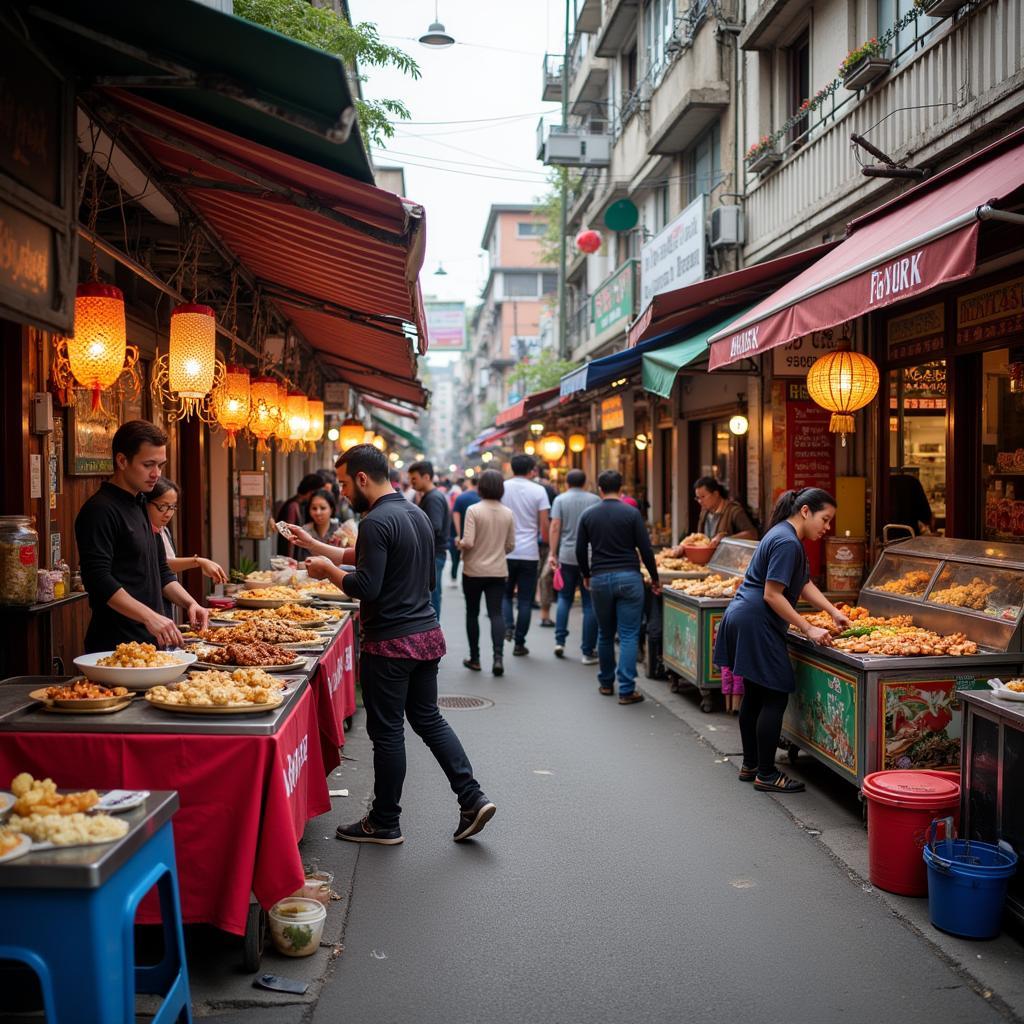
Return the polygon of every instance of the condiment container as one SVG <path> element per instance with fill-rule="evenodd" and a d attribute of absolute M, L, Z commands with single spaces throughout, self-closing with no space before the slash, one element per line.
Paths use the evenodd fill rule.
<path fill-rule="evenodd" d="M 307 872 L 303 887 L 293 894 L 296 897 L 314 900 L 320 903 L 326 907 L 331 901 L 331 885 L 333 881 L 333 873 L 322 871 Z"/>
<path fill-rule="evenodd" d="M 271 938 L 276 949 L 284 956 L 301 957 L 312 955 L 319 946 L 326 918 L 326 907 L 316 900 L 297 897 L 290 897 L 280 901 L 271 908 L 268 914 Z"/>
<path fill-rule="evenodd" d="M 30 605 L 36 602 L 38 583 L 38 534 L 32 526 L 31 516 L 0 516 L 0 605 Z"/>

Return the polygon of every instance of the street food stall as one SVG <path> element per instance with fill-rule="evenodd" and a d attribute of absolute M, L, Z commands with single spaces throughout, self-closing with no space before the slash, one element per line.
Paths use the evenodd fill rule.
<path fill-rule="evenodd" d="M 961 713 L 960 692 L 987 689 L 989 678 L 1018 676 L 1024 663 L 1020 625 L 1024 608 L 1024 545 L 1004 545 L 924 535 L 889 547 L 881 555 L 861 592 L 859 606 L 852 611 L 853 628 L 841 631 L 830 621 L 811 619 L 834 630 L 833 647 L 818 647 L 792 631 L 787 638 L 796 675 L 796 690 L 789 703 L 783 727 L 783 742 L 789 745 L 791 760 L 803 749 L 858 787 L 868 773 L 886 769 L 955 769 L 960 765 Z"/>
<path fill-rule="evenodd" d="M 641 636 L 642 651 L 647 679 L 665 679 L 666 671 L 662 655 L 663 621 L 663 595 L 654 594 L 650 588 L 651 579 L 645 566 L 641 564 L 641 572 L 645 586 L 644 625 Z M 662 586 L 678 579 L 702 579 L 709 574 L 708 566 L 695 563 L 686 558 L 670 554 L 672 547 L 656 551 L 655 557 Z"/>
<path fill-rule="evenodd" d="M 698 688 L 701 696 L 701 709 L 708 713 L 712 708 L 712 691 L 721 688 L 721 672 L 713 663 L 712 658 L 717 631 L 725 610 L 740 584 L 756 548 L 756 542 L 726 538 L 721 541 L 707 565 L 707 573 L 673 581 L 663 588 L 662 660 L 675 684 L 682 681 Z"/>

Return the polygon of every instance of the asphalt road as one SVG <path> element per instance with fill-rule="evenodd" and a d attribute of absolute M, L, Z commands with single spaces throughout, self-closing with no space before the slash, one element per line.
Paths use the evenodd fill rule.
<path fill-rule="evenodd" d="M 478 778 L 499 811 L 478 840 L 460 846 L 451 842 L 458 809 L 445 779 L 420 741 L 408 733 L 409 774 L 403 799 L 404 846 L 357 848 L 340 958 L 335 961 L 311 1018 L 318 1023 L 370 1018 L 377 1024 L 428 1024 L 453 1021 L 580 1024 L 632 1021 L 701 1024 L 705 1022 L 982 1022 L 1007 1020 L 810 837 L 796 827 L 776 800 L 737 781 L 734 767 L 700 742 L 685 724 L 653 701 L 627 707 L 597 693 L 595 670 L 581 665 L 570 637 L 571 661 L 552 658 L 553 631 L 532 626 L 526 658 L 507 657 L 504 678 L 466 671 L 462 593 L 446 586 L 442 619 L 450 651 L 440 671 L 442 692 L 479 695 L 495 702 L 493 708 L 447 714 L 468 750 Z"/>

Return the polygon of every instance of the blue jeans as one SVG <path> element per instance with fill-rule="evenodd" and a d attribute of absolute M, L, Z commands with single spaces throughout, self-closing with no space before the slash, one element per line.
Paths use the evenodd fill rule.
<path fill-rule="evenodd" d="M 640 572 L 620 571 L 593 575 L 590 580 L 590 593 L 598 623 L 599 682 L 602 686 L 611 687 L 617 676 L 620 697 L 630 695 L 635 689 L 638 642 L 644 603 L 644 586 Z M 620 644 L 617 672 L 614 644 L 617 631 Z"/>
<path fill-rule="evenodd" d="M 440 622 L 442 590 L 444 568 L 446 561 L 446 551 L 435 555 L 435 586 L 431 593 L 431 603 L 434 609 L 438 622 Z"/>
<path fill-rule="evenodd" d="M 507 559 L 508 570 L 503 601 L 503 614 L 506 630 L 514 632 L 514 642 L 516 646 L 523 646 L 530 623 L 538 576 L 538 564 L 537 560 Z M 513 617 L 513 595 L 516 595 L 517 614 Z"/>
<path fill-rule="evenodd" d="M 586 656 L 591 656 L 595 652 L 598 630 L 597 619 L 593 609 L 590 591 L 582 586 L 582 580 L 578 567 L 564 563 L 560 564 L 564 588 L 557 592 L 557 601 L 555 639 L 557 645 L 564 645 L 568 637 L 568 621 L 576 590 L 580 590 L 583 618 L 581 652 Z"/>

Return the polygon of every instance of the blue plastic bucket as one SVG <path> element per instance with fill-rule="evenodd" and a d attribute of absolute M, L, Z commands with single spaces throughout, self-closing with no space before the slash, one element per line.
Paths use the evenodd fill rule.
<path fill-rule="evenodd" d="M 936 819 L 931 824 L 929 840 L 923 851 L 928 877 L 929 916 L 933 926 L 952 935 L 974 939 L 991 939 L 999 934 L 1008 881 L 1016 871 L 1018 858 L 1008 843 L 1001 841 L 999 845 L 952 838 L 952 819 Z M 946 827 L 946 838 L 936 842 L 936 829 L 941 821 Z"/>

